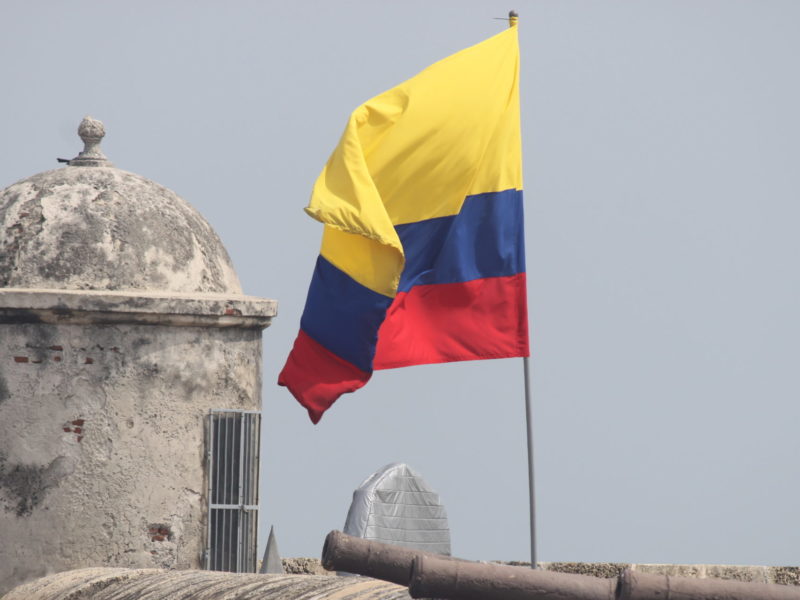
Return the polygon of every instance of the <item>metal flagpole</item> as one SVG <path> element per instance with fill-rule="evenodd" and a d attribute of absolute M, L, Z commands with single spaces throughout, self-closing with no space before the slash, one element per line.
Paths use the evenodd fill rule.
<path fill-rule="evenodd" d="M 530 380 L 529 357 L 523 357 L 524 375 L 525 402 L 527 433 L 527 447 L 529 490 L 530 541 L 531 549 L 531 568 L 537 569 L 535 525 L 534 461 L 533 446 L 533 425 L 530 392 Z"/>
<path fill-rule="evenodd" d="M 530 378 L 529 357 L 523 357 L 526 419 L 527 450 L 529 489 L 529 508 L 530 530 L 531 564 L 532 569 L 537 569 L 536 537 L 535 532 L 535 496 L 534 473 L 533 432 L 533 427 L 531 403 L 530 390 Z M 508 15 L 509 27 L 513 27 L 517 25 L 518 21 L 518 14 L 515 10 L 511 10 Z"/>

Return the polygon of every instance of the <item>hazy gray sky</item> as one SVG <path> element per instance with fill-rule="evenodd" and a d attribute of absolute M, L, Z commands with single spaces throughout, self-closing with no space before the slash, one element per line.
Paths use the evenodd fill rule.
<path fill-rule="evenodd" d="M 73 157 L 82 148 L 74 130 L 86 113 L 104 121 L 108 133 L 103 148 L 115 165 L 165 184 L 197 207 L 223 237 L 247 293 L 279 300 L 279 316 L 265 333 L 261 545 L 273 523 L 283 556 L 318 556 L 327 531 L 342 527 L 353 489 L 371 472 L 392 461 L 408 462 L 438 490 L 449 512 L 454 555 L 477 559 L 527 559 L 529 553 L 522 360 L 482 361 L 379 371 L 363 390 L 341 398 L 317 427 L 276 379 L 296 334 L 322 228 L 303 213 L 311 188 L 354 107 L 439 59 L 501 31 L 509 8 L 520 11 L 522 109 L 540 560 L 797 564 L 800 545 L 798 458 L 800 454 L 800 278 L 796 264 L 800 249 L 800 108 L 800 3 L 788 0 L 582 1 L 326 1 L 1 1 L 0 6 L 0 187 L 57 165 L 56 157 Z"/>

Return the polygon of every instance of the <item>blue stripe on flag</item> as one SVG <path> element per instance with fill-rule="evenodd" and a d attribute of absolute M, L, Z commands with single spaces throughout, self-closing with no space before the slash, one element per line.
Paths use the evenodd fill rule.
<path fill-rule="evenodd" d="M 362 286 L 320 255 L 317 260 L 300 326 L 303 331 L 326 349 L 366 372 L 371 372 L 378 330 L 393 299 Z"/>
<path fill-rule="evenodd" d="M 522 190 L 511 189 L 500 192 L 480 194 L 467 197 L 460 211 L 457 215 L 398 225 L 396 229 L 402 243 L 406 258 L 406 265 L 401 277 L 398 292 L 406 292 L 416 285 L 465 282 L 483 278 L 515 275 L 525 271 Z"/>

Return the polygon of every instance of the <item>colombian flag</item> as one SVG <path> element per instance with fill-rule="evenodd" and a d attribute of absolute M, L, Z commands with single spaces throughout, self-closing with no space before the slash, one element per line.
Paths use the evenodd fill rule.
<path fill-rule="evenodd" d="M 279 377 L 316 423 L 340 395 L 363 387 L 374 370 L 430 363 L 529 356 L 526 302 L 518 77 L 520 60 L 516 25 L 506 31 L 440 61 L 409 80 L 359 106 L 350 117 L 342 137 L 315 184 L 307 213 L 324 224 L 323 239 L 296 342 Z"/>

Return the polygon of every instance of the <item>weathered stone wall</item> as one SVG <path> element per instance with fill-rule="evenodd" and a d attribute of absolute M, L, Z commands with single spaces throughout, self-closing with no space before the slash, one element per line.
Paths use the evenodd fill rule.
<path fill-rule="evenodd" d="M 77 128 L 85 149 L 65 167 L 31 176 L 0 191 L 0 593 L 25 580 L 68 569 L 101 566 L 199 568 L 206 530 L 205 419 L 210 409 L 259 409 L 261 393 L 261 335 L 278 309 L 275 301 L 244 296 L 227 252 L 211 225 L 193 208 L 173 192 L 141 176 L 114 168 L 98 147 L 106 131 L 102 123 L 87 116 Z"/>
<path fill-rule="evenodd" d="M 261 378 L 261 328 L 216 327 L 121 324 L 4 323 L 0 325 L 0 594 L 25 580 L 72 568 L 98 566 L 200 568 L 206 523 L 204 467 L 204 417 L 211 408 L 259 409 Z"/>

